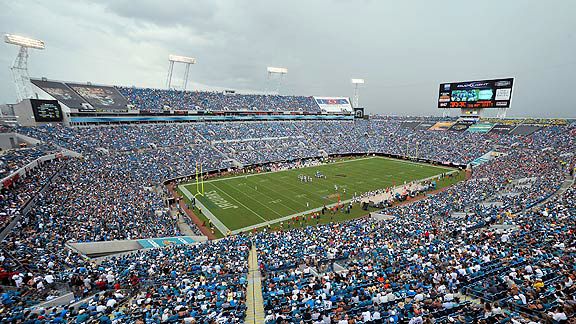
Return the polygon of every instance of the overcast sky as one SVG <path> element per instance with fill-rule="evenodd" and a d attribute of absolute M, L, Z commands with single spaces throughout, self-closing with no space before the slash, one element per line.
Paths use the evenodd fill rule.
<path fill-rule="evenodd" d="M 489 0 L 477 1 L 451 0 L 447 1 L 323 0 L 164 0 L 160 1 L 138 0 L 62 1 L 0 0 L 0 32 L 19 34 L 45 40 L 47 50 L 31 52 L 29 66 L 31 76 L 73 81 L 152 87 L 165 87 L 169 53 L 196 57 L 199 63 L 192 67 L 190 89 L 230 88 L 263 91 L 273 89 L 265 74 L 265 66 L 282 66 L 290 69 L 282 89 L 284 94 L 331 96 L 352 96 L 351 77 L 366 78 L 366 84 L 360 91 L 360 104 L 370 112 L 392 114 L 438 114 L 436 107 L 438 84 L 442 82 L 504 77 L 516 77 L 510 115 L 576 117 L 576 1 Z M 17 53 L 17 47 L 0 44 L 0 103 L 14 102 L 15 98 L 9 67 Z M 182 69 L 177 69 L 175 75 L 182 75 Z"/>

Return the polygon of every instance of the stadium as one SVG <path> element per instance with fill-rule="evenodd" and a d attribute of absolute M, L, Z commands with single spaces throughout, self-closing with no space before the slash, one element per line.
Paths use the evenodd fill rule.
<path fill-rule="evenodd" d="M 306 73 L 289 67 L 261 65 L 266 78 L 261 90 L 199 87 L 194 72 L 204 59 L 173 53 L 162 57 L 164 86 L 127 86 L 111 77 L 107 82 L 84 82 L 71 71 L 68 79 L 60 80 L 63 71 L 51 70 L 49 60 L 42 64 L 54 77 L 39 76 L 31 64 L 51 50 L 50 42 L 12 32 L 4 34 L 4 45 L 13 60 L 10 79 L 0 78 L 15 99 L 0 104 L 0 268 L 1 322 L 6 323 L 306 323 L 318 324 L 437 323 L 572 323 L 576 317 L 576 117 L 514 117 L 524 109 L 511 99 L 529 95 L 523 73 L 495 76 L 476 69 L 471 78 L 461 79 L 455 72 L 446 79 L 423 85 L 429 92 L 409 91 L 431 103 L 418 114 L 406 114 L 404 108 L 360 105 L 360 93 L 372 87 L 369 70 L 365 79 L 352 75 L 346 81 L 350 91 L 335 96 L 299 94 L 289 77 Z M 387 101 L 377 91 L 373 102 Z M 436 114 L 425 116 L 429 107 Z"/>

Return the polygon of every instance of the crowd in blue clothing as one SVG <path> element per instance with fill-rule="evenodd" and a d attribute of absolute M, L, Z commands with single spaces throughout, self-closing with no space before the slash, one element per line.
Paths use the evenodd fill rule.
<path fill-rule="evenodd" d="M 58 159 L 41 163 L 33 169 L 28 170 L 23 176 L 19 177 L 9 186 L 0 190 L 0 230 L 10 223 L 15 217 L 21 214 L 21 209 L 38 193 L 54 174 L 58 172 L 67 161 Z"/>
<path fill-rule="evenodd" d="M 42 156 L 58 151 L 56 148 L 48 144 L 40 145 L 18 149 L 13 149 L 6 151 L 0 151 L 0 179 L 5 177 L 27 165 Z"/>
<path fill-rule="evenodd" d="M 15 294 L 6 292 L 3 296 L 5 309 L 0 316 L 5 321 L 13 321 L 17 319 L 39 320 L 43 322 L 60 321 L 70 321 L 80 323 L 95 320 L 101 323 L 108 323 L 112 320 L 122 323 L 132 323 L 139 319 L 149 323 L 175 323 L 194 319 L 196 323 L 241 323 L 245 315 L 247 260 L 249 246 L 248 239 L 241 235 L 199 245 L 186 245 L 174 246 L 162 249 L 152 249 L 109 258 L 100 263 L 83 263 L 71 264 L 59 271 L 70 276 L 70 287 L 74 294 L 81 296 L 91 293 L 95 296 L 72 309 L 57 307 L 30 313 L 28 305 Z"/>
<path fill-rule="evenodd" d="M 20 128 L 19 131 L 30 136 L 53 142 L 69 149 L 90 152 L 97 148 L 115 151 L 131 151 L 159 147 L 182 147 L 194 145 L 207 146 L 211 144 L 228 157 L 236 158 L 245 164 L 254 164 L 264 159 L 268 161 L 287 160 L 311 155 L 318 156 L 320 150 L 333 154 L 358 153 L 380 153 L 410 156 L 444 162 L 464 164 L 486 153 L 499 139 L 494 140 L 481 134 L 463 132 L 459 133 L 431 132 L 401 128 L 402 119 L 386 120 L 335 121 L 267 122 L 207 123 L 120 126 L 112 127 L 71 128 L 55 127 Z M 259 154 L 260 149 L 266 151 Z"/>
<path fill-rule="evenodd" d="M 451 201 L 461 202 L 471 195 L 482 195 L 488 187 L 465 186 L 475 178 L 448 190 L 471 191 L 463 196 L 454 196 L 455 192 L 431 196 L 419 202 L 384 210 L 395 217 L 386 221 L 363 219 L 340 224 L 332 224 L 274 233 L 258 234 L 255 241 L 265 276 L 263 292 L 268 323 L 290 322 L 337 323 L 430 322 L 434 320 L 468 323 L 484 321 L 491 322 L 514 318 L 520 322 L 531 320 L 542 321 L 576 315 L 576 288 L 572 281 L 576 279 L 576 230 L 574 226 L 576 218 L 576 187 L 571 187 L 563 194 L 526 213 L 520 205 L 515 208 L 519 213 L 513 214 L 510 204 L 497 211 L 493 220 L 474 230 L 470 226 L 484 220 L 485 215 L 474 213 L 465 218 L 451 216 Z M 462 298 L 461 293 L 481 298 L 487 305 L 475 308 Z M 482 177 L 494 172 L 488 183 L 496 180 L 500 176 L 494 167 L 487 165 L 477 175 Z M 500 171 L 514 173 L 515 166 L 511 158 L 507 164 L 495 164 Z M 494 223 L 514 226 L 510 231 L 488 227 Z M 318 276 L 312 274 L 311 268 L 319 272 Z"/>
<path fill-rule="evenodd" d="M 126 97 L 129 103 L 139 109 L 145 111 L 161 111 L 165 109 L 178 110 L 211 111 L 291 111 L 320 112 L 320 108 L 315 102 L 313 97 L 297 96 L 288 96 L 268 94 L 250 94 L 226 93 L 219 91 L 186 91 L 171 89 L 160 89 L 128 87 L 116 87 L 124 97 Z"/>
<path fill-rule="evenodd" d="M 472 170 L 472 178 L 415 203 L 388 208 L 383 212 L 394 217 L 387 223 L 366 219 L 275 233 L 261 233 L 254 238 L 265 275 L 264 292 L 268 322 L 309 321 L 316 323 L 376 323 L 381 320 L 403 321 L 447 317 L 463 319 L 502 316 L 497 309 L 504 306 L 537 316 L 556 314 L 559 306 L 569 313 L 574 290 L 568 279 L 574 275 L 574 189 L 534 210 L 525 211 L 555 193 L 574 164 L 574 126 L 549 126 L 529 136 L 417 131 L 401 127 L 402 119 L 378 119 L 353 122 L 263 122 L 114 126 L 83 128 L 46 127 L 18 128 L 17 132 L 81 153 L 83 157 L 54 162 L 59 168 L 40 168 L 9 191 L 4 191 L 0 212 L 17 210 L 29 197 L 38 196 L 36 206 L 19 221 L 3 243 L 2 262 L 7 284 L 18 286 L 16 292 L 4 292 L 5 316 L 35 317 L 25 309 L 58 293 L 54 283 L 67 283 L 79 297 L 99 292 L 98 298 L 81 309 L 68 310 L 62 317 L 61 310 L 43 310 L 42 318 L 123 319 L 147 318 L 151 323 L 195 317 L 200 322 L 241 322 L 245 311 L 245 279 L 248 238 L 240 236 L 213 243 L 163 250 L 157 249 L 122 257 L 108 258 L 99 267 L 67 248 L 65 243 L 182 235 L 164 203 L 165 193 L 157 187 L 165 179 L 194 173 L 197 161 L 207 170 L 229 169 L 233 159 L 245 165 L 320 156 L 321 150 L 329 154 L 358 153 L 380 153 L 417 156 L 443 162 L 466 163 L 494 149 L 504 154 Z M 498 304 L 477 309 L 454 295 L 463 290 L 483 297 L 496 295 Z M 560 287 L 546 292 L 533 290 L 537 275 L 524 280 L 530 266 L 548 286 Z M 507 233 L 487 227 L 495 223 L 509 223 L 521 229 Z M 36 192 L 58 170 L 42 195 Z M 495 284 L 506 289 L 486 292 Z M 516 277 L 502 275 L 515 269 Z M 559 295 L 562 302 L 548 302 Z M 540 246 L 536 253 L 529 246 Z M 491 206 L 487 201 L 500 202 Z"/>

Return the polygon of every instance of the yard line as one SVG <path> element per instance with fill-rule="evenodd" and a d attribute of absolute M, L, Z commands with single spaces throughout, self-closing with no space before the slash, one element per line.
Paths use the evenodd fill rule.
<path fill-rule="evenodd" d="M 325 199 L 318 195 L 319 192 L 331 192 L 334 184 L 333 178 L 327 181 L 323 181 L 319 180 L 314 182 L 314 186 L 315 186 L 314 190 L 310 191 L 306 190 L 306 189 L 294 184 L 277 179 L 277 181 L 282 183 L 286 185 L 286 187 L 296 188 L 295 191 L 290 189 L 290 191 L 298 194 L 304 191 L 309 195 L 310 200 L 315 203 L 317 198 L 319 203 L 325 204 Z M 364 159 L 358 159 L 356 160 L 348 160 L 343 162 L 349 162 L 361 160 L 366 160 Z M 318 188 L 325 189 L 319 191 Z M 332 165 L 331 163 L 326 165 Z"/>
<path fill-rule="evenodd" d="M 225 191 L 220 188 L 214 184 L 212 185 L 221 192 L 223 193 L 241 205 L 245 208 L 253 213 L 265 222 L 268 221 L 267 219 L 262 217 L 261 215 L 245 205 L 237 199 L 230 195 Z"/>
<path fill-rule="evenodd" d="M 259 214 L 250 208 L 245 205 L 241 202 L 233 197 L 223 190 L 214 185 L 214 187 L 224 194 L 226 195 L 241 205 L 245 208 L 250 211 L 264 221 L 268 221 Z"/>
<path fill-rule="evenodd" d="M 296 188 L 296 190 L 290 190 L 290 191 L 298 194 L 304 191 L 313 199 L 315 199 L 312 197 L 315 197 L 318 190 L 315 189 L 311 191 L 306 190 L 301 187 L 297 185 L 292 184 L 292 183 L 279 180 L 276 181 L 283 183 L 288 187 Z M 323 181 L 316 181 L 315 183 L 314 181 L 314 186 L 321 188 L 332 188 L 333 182 L 328 183 L 328 184 Z M 328 189 L 325 190 L 328 191 Z"/>
<path fill-rule="evenodd" d="M 272 189 L 272 188 L 268 186 L 263 188 L 269 191 L 271 191 L 283 197 L 284 198 L 296 203 L 298 205 L 300 205 L 300 202 L 290 198 L 290 196 L 277 191 Z M 292 211 L 296 212 L 298 211 L 282 203 L 278 203 L 281 205 L 287 208 Z M 282 181 L 278 180 L 276 181 L 280 182 L 285 183 Z M 294 191 L 290 190 L 288 191 L 292 192 Z M 301 192 L 301 190 L 297 191 L 300 192 Z"/>
<path fill-rule="evenodd" d="M 296 169 L 285 169 L 287 170 L 272 171 L 257 173 L 244 175 L 240 175 L 236 176 L 223 178 L 204 181 L 204 183 L 208 183 L 229 180 L 234 179 L 242 177 L 249 177 L 269 174 L 272 173 L 279 173 L 294 170 Z M 331 163 L 321 164 L 316 166 L 312 166 L 303 168 L 304 169 L 321 166 L 334 165 L 345 163 L 347 163 L 377 158 L 378 157 L 374 157 L 370 156 L 370 157 L 359 158 L 355 159 L 340 161 Z M 393 160 L 395 159 L 390 159 Z"/>
<path fill-rule="evenodd" d="M 319 207 L 306 211 L 295 214 L 289 215 L 274 219 L 261 223 L 257 224 L 253 224 L 243 228 L 237 229 L 232 231 L 232 234 L 237 234 L 243 232 L 249 231 L 253 229 L 262 227 L 268 225 L 276 224 L 285 220 L 289 220 L 296 216 L 304 215 L 312 212 L 321 211 L 322 207 Z M 349 203 L 353 199 L 349 199 L 339 202 L 326 205 L 327 209 L 337 205 L 345 205 Z M 439 175 L 435 175 L 422 179 L 417 180 L 415 181 L 422 182 L 436 178 Z M 401 187 L 403 185 L 399 185 L 390 188 L 394 190 Z M 447 174 L 450 174 L 458 172 L 457 170 L 453 170 Z"/>
<path fill-rule="evenodd" d="M 269 199 L 270 197 L 262 192 L 266 191 L 270 191 L 274 192 L 278 194 L 283 198 L 291 200 L 288 195 L 283 194 L 275 191 L 269 187 L 262 187 L 263 190 L 256 190 L 258 191 L 258 195 Z M 297 211 L 292 208 L 281 202 L 281 198 L 278 204 L 283 206 L 289 210 L 290 211 Z M 264 206 L 266 205 L 262 204 L 260 200 L 255 200 L 255 201 Z M 274 210 L 273 210 L 277 215 L 281 216 L 283 215 L 279 213 Z M 267 205 L 266 207 L 270 209 Z"/>
<path fill-rule="evenodd" d="M 281 196 L 281 197 L 297 203 L 297 205 L 301 204 L 299 202 L 289 197 L 294 196 L 286 193 L 288 192 L 292 193 L 296 193 L 298 194 L 302 192 L 301 190 L 295 190 L 297 191 L 292 190 L 289 188 L 286 190 L 279 191 L 272 189 L 268 186 L 263 186 L 265 187 L 260 187 L 265 190 L 258 190 L 258 195 L 263 197 L 270 198 L 270 197 L 260 192 L 266 191 L 270 191 L 275 193 Z M 278 203 L 288 209 L 291 212 L 296 211 L 295 209 L 283 203 Z M 278 182 L 284 183 L 284 182 L 278 179 L 273 179 Z M 296 188 L 298 186 L 294 186 L 290 184 L 288 184 L 288 185 Z M 279 178 L 283 178 L 285 177 L 281 177 Z"/>
<path fill-rule="evenodd" d="M 245 194 L 241 191 L 236 189 L 233 185 L 229 185 L 230 188 L 241 193 L 249 199 L 254 201 L 260 205 L 270 210 L 274 213 L 280 216 L 282 216 L 283 215 L 279 213 L 275 210 L 269 207 L 258 199 L 256 199 L 252 197 Z M 258 194 L 258 196 L 266 198 L 271 198 L 266 195 L 267 194 L 261 193 L 261 190 L 255 190 Z M 282 205 L 290 210 L 294 210 L 291 208 L 281 203 L 279 204 Z M 270 188 L 264 187 L 262 188 L 266 189 Z M 226 193 L 229 197 L 230 195 Z"/>
<path fill-rule="evenodd" d="M 293 208 L 289 206 L 293 203 L 297 206 L 308 201 L 312 211 L 314 206 L 321 206 L 334 200 L 323 197 L 323 193 L 333 192 L 332 187 L 336 182 L 342 188 L 348 187 L 347 192 L 342 198 L 342 204 L 356 191 L 362 193 L 368 190 L 360 189 L 367 179 L 370 185 L 376 185 L 380 188 L 388 187 L 395 183 L 401 185 L 403 178 L 402 173 L 410 174 L 412 179 L 405 181 L 420 181 L 434 170 L 437 176 L 446 168 L 413 162 L 382 157 L 367 157 L 358 159 L 341 161 L 298 169 L 293 169 L 232 177 L 212 180 L 206 182 L 213 182 L 214 188 L 221 192 L 263 221 L 261 223 L 248 226 L 260 225 L 268 223 L 275 223 L 286 218 L 285 214 L 297 212 L 300 208 Z M 325 181 L 315 180 L 312 186 L 297 184 L 289 175 L 291 170 L 295 179 L 299 169 L 306 174 L 311 173 L 316 169 L 329 171 L 333 165 L 336 172 L 347 174 L 351 177 L 360 178 L 360 182 L 348 181 L 344 178 L 330 176 L 329 180 Z M 385 174 L 385 179 L 376 179 L 373 166 L 381 164 L 377 160 L 389 162 L 384 170 L 392 174 Z M 253 204 L 262 206 L 265 210 L 260 211 L 261 208 L 255 206 L 260 212 L 270 210 L 266 217 L 273 217 L 268 220 L 239 200 L 246 201 L 252 200 Z M 270 200 L 276 199 L 275 195 L 282 199 L 274 207 L 284 207 L 279 210 L 271 208 Z M 249 176 L 263 175 L 272 174 L 271 179 L 247 178 Z M 356 168 L 353 164 L 349 167 L 345 163 L 352 163 L 357 161 L 368 168 Z M 249 182 L 262 188 L 246 193 L 246 189 L 250 187 Z M 226 191 L 216 185 L 216 181 L 232 180 L 228 182 L 222 182 L 222 186 L 227 186 Z M 267 184 L 260 185 L 260 182 L 269 182 L 273 185 L 270 189 Z M 243 195 L 232 195 L 227 191 L 235 191 Z M 273 173 L 287 172 L 283 174 L 274 176 Z M 422 171 L 423 165 L 427 167 L 426 172 Z M 406 173 L 406 168 L 415 170 Z M 247 179 L 243 182 L 242 177 Z M 307 198 L 303 199 L 304 194 Z"/>
<path fill-rule="evenodd" d="M 316 190 L 309 191 L 302 187 L 298 185 L 293 184 L 289 182 L 279 180 L 283 178 L 288 178 L 288 176 L 284 176 L 273 179 L 277 182 L 284 184 L 285 190 L 278 191 L 265 186 L 265 189 L 269 190 L 281 195 L 282 197 L 287 199 L 300 205 L 301 204 L 290 197 L 294 196 L 298 196 L 304 191 L 312 204 L 317 199 L 318 195 L 316 194 Z M 322 187 L 322 188 L 326 187 L 331 188 L 331 184 L 325 184 L 321 182 L 315 182 L 314 185 Z M 280 204 L 293 211 L 295 210 L 284 204 Z M 284 170 L 287 171 L 293 171 L 297 169 L 292 169 L 290 170 Z M 352 161 L 357 161 L 362 159 L 356 160 L 349 160 Z M 284 194 L 288 192 L 293 194 Z M 332 165 L 331 163 L 326 165 Z M 315 168 L 313 167 L 307 167 L 310 168 Z"/>
<path fill-rule="evenodd" d="M 313 209 L 301 212 L 295 214 L 289 215 L 274 219 L 261 223 L 249 225 L 249 226 L 232 231 L 232 234 L 236 234 L 249 231 L 253 229 L 262 227 L 268 225 L 275 224 L 283 221 L 292 219 L 293 217 L 298 216 L 305 215 L 313 212 L 317 212 L 321 211 L 323 207 L 318 207 Z M 341 204 L 344 205 L 350 202 L 352 200 L 350 199 L 344 201 L 333 203 L 325 206 L 328 208 Z"/>

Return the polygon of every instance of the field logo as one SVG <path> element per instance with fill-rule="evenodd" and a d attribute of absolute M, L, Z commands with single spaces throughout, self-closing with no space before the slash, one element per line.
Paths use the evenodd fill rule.
<path fill-rule="evenodd" d="M 239 207 L 230 203 L 221 196 L 215 191 L 213 190 L 206 193 L 206 197 L 214 203 L 217 207 L 224 209 L 228 209 L 233 208 L 235 209 Z"/>

